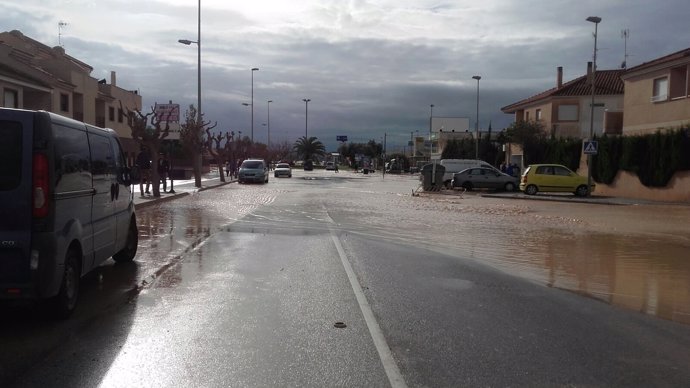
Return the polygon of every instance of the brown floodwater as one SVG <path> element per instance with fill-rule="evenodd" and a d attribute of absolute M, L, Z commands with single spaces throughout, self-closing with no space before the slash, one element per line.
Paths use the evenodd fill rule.
<path fill-rule="evenodd" d="M 690 206 L 657 204 L 607 205 L 556 202 L 483 197 L 474 192 L 461 195 L 424 194 L 414 197 L 405 189 L 392 190 L 384 195 L 362 189 L 367 201 L 353 197 L 340 203 L 353 209 L 346 215 L 352 224 L 364 223 L 366 233 L 427 246 L 463 258 L 469 258 L 543 285 L 581 294 L 613 305 L 685 324 L 690 324 Z"/>

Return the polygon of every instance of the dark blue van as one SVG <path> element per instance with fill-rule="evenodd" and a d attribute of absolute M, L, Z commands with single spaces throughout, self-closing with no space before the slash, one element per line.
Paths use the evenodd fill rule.
<path fill-rule="evenodd" d="M 76 306 L 81 277 L 111 257 L 117 261 L 131 261 L 135 257 L 138 241 L 138 233 L 129 173 L 118 137 L 114 131 L 96 127 L 48 112 L 0 108 L 0 220 L 0 299 L 48 299 L 55 314 L 63 318 L 69 316 Z"/>

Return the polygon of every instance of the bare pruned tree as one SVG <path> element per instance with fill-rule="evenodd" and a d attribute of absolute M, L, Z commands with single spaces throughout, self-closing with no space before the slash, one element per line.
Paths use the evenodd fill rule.
<path fill-rule="evenodd" d="M 145 114 L 136 109 L 132 111 L 124 108 L 120 101 L 120 108 L 127 113 L 128 121 L 128 125 L 131 130 L 132 139 L 148 149 L 151 156 L 151 178 L 153 189 L 153 197 L 160 197 L 160 179 L 157 167 L 158 166 L 159 152 L 161 146 L 162 140 L 168 137 L 169 133 L 169 116 L 164 118 L 155 114 L 155 109 L 151 106 L 151 112 Z M 161 127 L 163 122 L 165 122 L 165 126 Z"/>
<path fill-rule="evenodd" d="M 185 113 L 185 122 L 181 124 L 180 137 L 183 147 L 188 151 L 192 158 L 192 165 L 194 173 L 196 187 L 201 187 L 202 156 L 205 148 L 206 142 L 203 137 L 205 132 L 216 127 L 217 123 L 210 125 L 210 122 L 203 122 L 203 114 L 197 115 L 197 108 L 192 104 Z M 197 118 L 201 115 L 201 119 Z"/>
<path fill-rule="evenodd" d="M 235 135 L 233 131 L 222 133 L 212 134 L 210 128 L 206 128 L 206 148 L 209 153 L 217 162 L 219 167 L 220 179 L 223 183 L 225 180 L 224 167 L 227 161 L 231 160 L 233 157 L 232 143 Z"/>

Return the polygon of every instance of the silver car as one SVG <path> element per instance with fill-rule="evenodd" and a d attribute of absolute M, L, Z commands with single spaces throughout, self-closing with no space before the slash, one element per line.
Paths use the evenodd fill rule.
<path fill-rule="evenodd" d="M 482 188 L 499 190 L 512 191 L 516 190 L 519 184 L 519 178 L 503 173 L 496 169 L 484 167 L 475 167 L 466 169 L 453 175 L 452 184 L 452 188 L 463 188 L 469 191 L 476 188 Z"/>
<path fill-rule="evenodd" d="M 238 174 L 238 183 L 256 182 L 259 183 L 268 183 L 269 179 L 269 175 L 267 166 L 264 160 L 256 159 L 249 159 L 242 162 Z"/>

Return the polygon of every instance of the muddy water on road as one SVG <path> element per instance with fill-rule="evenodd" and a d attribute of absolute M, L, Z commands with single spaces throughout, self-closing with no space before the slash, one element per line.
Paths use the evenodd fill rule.
<path fill-rule="evenodd" d="M 246 217 L 259 207 L 280 200 L 278 218 L 282 226 L 304 229 L 332 221 L 336 230 L 396 240 L 406 244 L 422 245 L 463 258 L 469 258 L 545 285 L 574 292 L 633 310 L 690 325 L 690 206 L 613 206 L 488 198 L 472 194 L 457 196 L 439 194 L 410 196 L 416 182 L 388 176 L 383 184 L 379 179 L 360 180 L 354 185 L 344 183 L 331 186 L 332 195 L 319 194 L 312 199 L 311 214 L 303 214 L 290 192 L 281 189 L 287 186 L 228 186 L 178 200 L 139 212 L 141 232 L 138 260 L 144 267 L 141 273 L 148 274 L 176 263 L 176 259 L 219 228 Z"/>
<path fill-rule="evenodd" d="M 553 202 L 487 198 L 474 194 L 459 196 L 433 194 L 414 197 L 401 190 L 399 194 L 378 195 L 371 191 L 367 192 L 367 201 L 345 201 L 342 205 L 357 208 L 340 214 L 342 220 L 359 218 L 371 227 L 367 233 L 384 237 L 421 243 L 458 256 L 484 262 L 505 272 L 524 277 L 545 285 L 571 291 L 615 305 L 690 325 L 690 206 L 618 206 L 583 204 L 566 204 Z"/>

